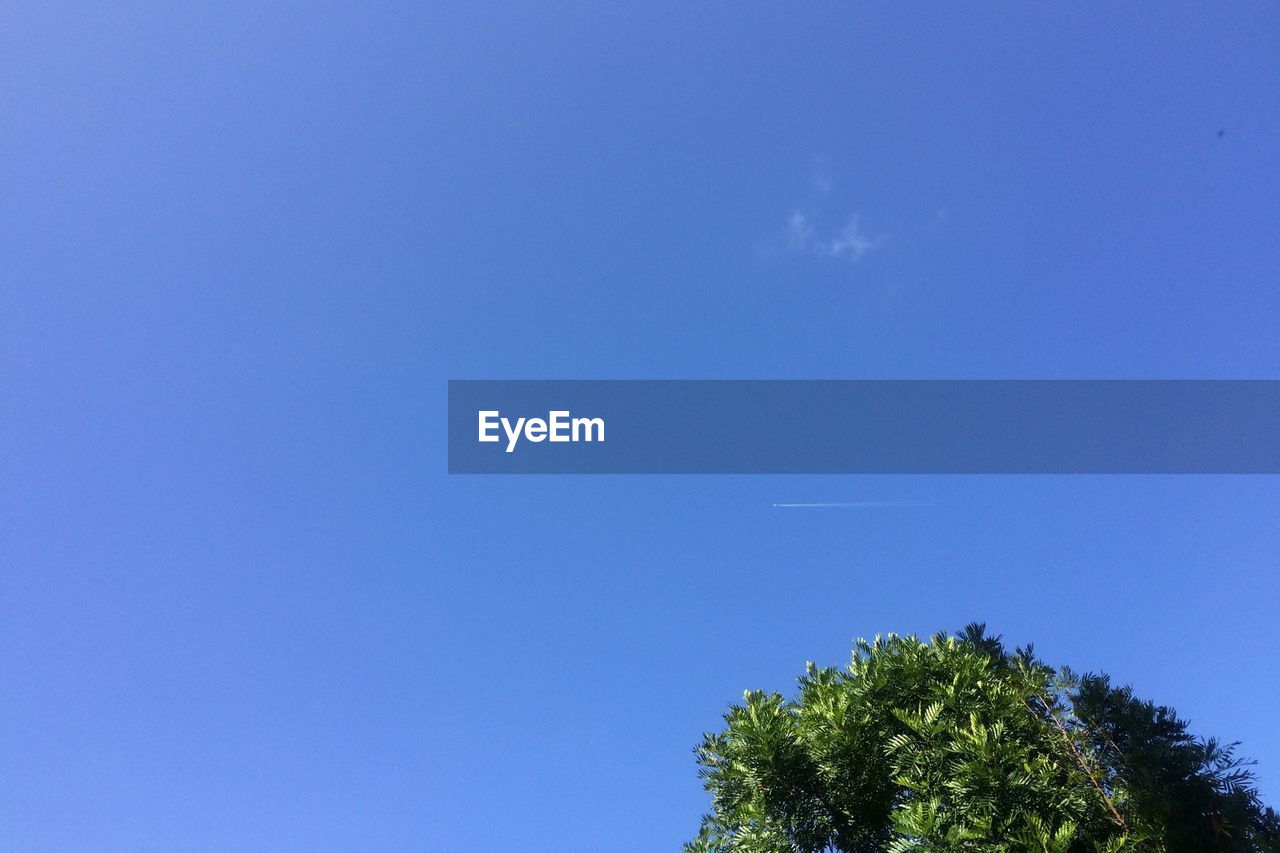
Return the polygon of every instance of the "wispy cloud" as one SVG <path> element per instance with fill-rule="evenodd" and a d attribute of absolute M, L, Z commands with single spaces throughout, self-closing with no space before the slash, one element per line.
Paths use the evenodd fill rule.
<path fill-rule="evenodd" d="M 855 263 L 884 244 L 888 236 L 868 234 L 857 211 L 843 216 L 832 215 L 832 195 L 835 188 L 835 181 L 822 157 L 812 172 L 808 201 L 794 209 L 786 221 L 785 232 L 786 248 L 793 253 L 832 258 Z"/>
<path fill-rule="evenodd" d="M 788 219 L 786 229 L 787 245 L 792 251 L 847 260 L 852 264 L 883 244 L 886 238 L 882 235 L 874 237 L 867 234 L 862 227 L 858 215 L 854 213 L 843 227 L 821 233 L 804 211 L 795 210 Z"/>
<path fill-rule="evenodd" d="M 803 212 L 797 210 L 789 217 L 787 225 L 787 237 L 788 247 L 797 251 L 809 251 L 814 247 L 816 240 L 814 230 L 807 217 Z"/>
<path fill-rule="evenodd" d="M 844 228 L 834 236 L 829 245 L 829 253 L 835 257 L 845 257 L 852 261 L 856 261 L 872 250 L 879 247 L 885 239 L 883 236 L 872 238 L 865 234 L 860 225 L 858 216 L 855 214 Z"/>

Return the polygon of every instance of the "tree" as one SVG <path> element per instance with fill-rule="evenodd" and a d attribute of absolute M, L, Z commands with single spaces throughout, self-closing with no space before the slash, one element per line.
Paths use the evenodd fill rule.
<path fill-rule="evenodd" d="M 1193 851 L 1280 851 L 1280 817 L 1260 804 L 1249 762 L 1236 758 L 1235 746 L 1194 737 L 1171 709 L 1135 698 L 1130 689 L 1114 687 L 1106 676 L 1052 669 L 1035 658 L 1030 647 L 1010 652 L 981 625 L 971 625 L 955 636 L 939 634 L 927 641 L 895 635 L 857 643 L 847 670 L 807 666 L 796 699 L 751 690 L 725 714 L 725 729 L 706 735 L 695 752 L 713 806 L 686 852 L 707 851 Z"/>

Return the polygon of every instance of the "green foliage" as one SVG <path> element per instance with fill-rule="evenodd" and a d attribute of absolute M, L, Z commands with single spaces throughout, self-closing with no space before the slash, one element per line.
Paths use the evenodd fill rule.
<path fill-rule="evenodd" d="M 796 698 L 750 691 L 725 714 L 725 729 L 706 735 L 695 753 L 713 806 L 687 851 L 1130 851 L 1280 851 L 1280 818 L 1259 803 L 1248 764 L 1235 758 L 1234 747 L 1195 738 L 1172 710 L 1136 699 L 1128 688 L 1114 688 L 1106 677 L 1051 670 L 1024 648 L 1010 653 L 979 624 L 952 636 L 940 634 L 927 641 L 895 635 L 857 643 L 847 670 L 807 666 Z"/>

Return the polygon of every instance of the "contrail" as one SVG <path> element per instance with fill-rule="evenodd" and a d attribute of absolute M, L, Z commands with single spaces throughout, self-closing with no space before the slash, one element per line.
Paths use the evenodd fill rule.
<path fill-rule="evenodd" d="M 773 503 L 772 506 L 778 508 L 881 508 L 904 507 L 916 507 L 928 505 L 913 501 L 859 501 L 857 502 L 820 502 L 798 503 Z"/>

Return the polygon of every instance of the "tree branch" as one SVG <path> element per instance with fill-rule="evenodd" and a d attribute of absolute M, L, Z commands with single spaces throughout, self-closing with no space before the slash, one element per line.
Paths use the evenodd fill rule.
<path fill-rule="evenodd" d="M 1126 833 L 1129 829 L 1126 822 L 1103 787 L 1098 780 L 1095 774 L 1085 761 L 1065 725 L 1058 718 L 1049 704 L 1043 697 L 1037 694 L 1036 696 L 1068 745 L 1075 759 L 1103 800 L 1115 821 Z"/>

